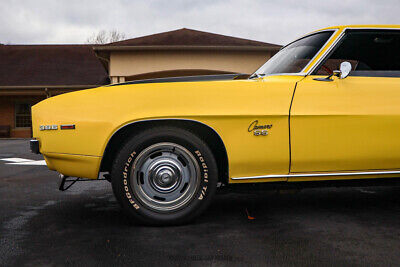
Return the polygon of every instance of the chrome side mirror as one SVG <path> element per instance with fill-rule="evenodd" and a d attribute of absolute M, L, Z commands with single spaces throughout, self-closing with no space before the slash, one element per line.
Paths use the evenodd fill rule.
<path fill-rule="evenodd" d="M 315 78 L 312 80 L 321 81 L 329 82 L 333 81 L 332 76 L 335 76 L 339 78 L 339 79 L 343 79 L 347 77 L 349 74 L 352 68 L 351 63 L 350 63 L 346 61 L 340 64 L 340 70 L 334 70 L 332 74 L 327 77 L 323 78 Z"/>
<path fill-rule="evenodd" d="M 351 63 L 350 63 L 346 61 L 340 64 L 340 71 L 338 76 L 341 80 L 342 79 L 346 78 L 349 74 L 352 68 Z"/>

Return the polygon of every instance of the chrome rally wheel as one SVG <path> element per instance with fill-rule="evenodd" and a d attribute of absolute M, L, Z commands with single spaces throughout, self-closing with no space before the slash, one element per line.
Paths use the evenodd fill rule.
<path fill-rule="evenodd" d="M 133 164 L 134 168 L 132 168 L 130 176 L 130 181 L 134 194 L 142 204 L 156 211 L 163 212 L 176 210 L 183 207 L 192 198 L 198 187 L 200 182 L 200 168 L 193 155 L 186 149 L 178 144 L 165 142 L 155 144 L 142 151 L 137 157 Z"/>
<path fill-rule="evenodd" d="M 205 210 L 215 193 L 218 179 L 218 171 L 217 164 L 211 149 L 200 137 L 188 130 L 175 127 L 161 126 L 148 129 L 131 136 L 121 147 L 114 160 L 111 172 L 111 180 L 114 194 L 126 213 L 134 219 L 145 224 L 160 225 L 182 224 L 193 219 Z"/>

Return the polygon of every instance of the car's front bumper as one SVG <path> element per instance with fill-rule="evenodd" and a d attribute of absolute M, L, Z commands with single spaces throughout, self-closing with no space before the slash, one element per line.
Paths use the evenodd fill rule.
<path fill-rule="evenodd" d="M 32 139 L 31 141 L 30 139 L 30 148 L 31 152 L 36 154 L 40 154 L 39 143 L 39 141 L 37 140 Z"/>
<path fill-rule="evenodd" d="M 64 174 L 65 176 L 86 178 L 93 179 L 97 179 L 99 174 L 99 168 L 101 161 L 101 157 L 94 156 L 80 155 L 67 154 L 59 153 L 54 153 L 42 151 L 45 160 L 47 165 L 50 170 L 55 170 L 60 173 Z"/>

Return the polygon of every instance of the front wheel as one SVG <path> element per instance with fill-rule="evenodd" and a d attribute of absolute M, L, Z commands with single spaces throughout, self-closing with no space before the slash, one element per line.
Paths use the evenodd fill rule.
<path fill-rule="evenodd" d="M 167 127 L 160 127 L 147 130 L 131 138 L 122 148 L 115 159 L 111 173 L 113 190 L 119 202 L 127 213 L 142 222 L 149 224 L 181 224 L 189 221 L 198 215 L 206 208 L 215 192 L 218 178 L 217 166 L 213 155 L 206 143 L 193 133 L 179 128 Z"/>

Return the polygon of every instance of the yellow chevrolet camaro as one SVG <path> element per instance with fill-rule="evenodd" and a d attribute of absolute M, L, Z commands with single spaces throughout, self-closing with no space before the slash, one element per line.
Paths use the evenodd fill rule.
<path fill-rule="evenodd" d="M 400 25 L 353 25 L 326 28 L 304 36 L 287 45 L 249 77 L 240 79 L 227 75 L 177 78 L 137 81 L 74 92 L 47 99 L 32 107 L 33 135 L 31 150 L 43 154 L 49 169 L 58 171 L 65 181 L 66 177 L 78 177 L 96 179 L 103 176 L 110 180 L 116 197 L 128 214 L 147 224 L 173 224 L 187 222 L 202 212 L 210 202 L 218 184 L 269 182 L 288 183 L 325 180 L 350 182 L 356 179 L 399 178 L 400 170 L 400 81 Z"/>

